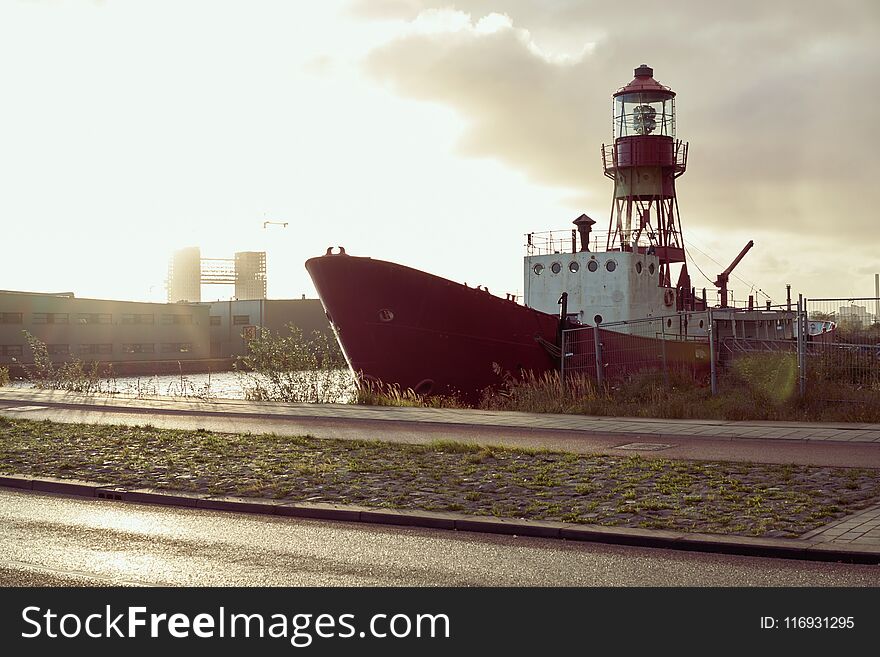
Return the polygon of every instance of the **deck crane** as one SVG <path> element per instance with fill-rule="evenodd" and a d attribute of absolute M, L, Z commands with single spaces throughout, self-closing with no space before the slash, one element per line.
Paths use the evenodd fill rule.
<path fill-rule="evenodd" d="M 730 274 L 748 252 L 754 245 L 753 240 L 750 240 L 733 261 L 723 272 L 719 274 L 714 284 L 720 291 L 720 306 L 724 308 L 728 307 L 728 280 Z"/>

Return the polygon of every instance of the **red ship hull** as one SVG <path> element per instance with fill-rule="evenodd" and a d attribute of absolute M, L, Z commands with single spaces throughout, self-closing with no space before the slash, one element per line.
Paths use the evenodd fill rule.
<path fill-rule="evenodd" d="M 483 389 L 503 382 L 496 369 L 518 375 L 522 369 L 539 373 L 557 368 L 557 362 L 536 338 L 555 344 L 558 321 L 554 316 L 527 308 L 484 291 L 390 262 L 346 255 L 326 255 L 308 260 L 305 265 L 314 283 L 352 369 L 366 379 L 412 389 L 421 394 L 457 394 L 466 401 L 476 401 Z"/>
<path fill-rule="evenodd" d="M 458 395 L 465 402 L 476 403 L 486 387 L 496 387 L 504 381 L 499 371 L 518 376 L 525 370 L 538 375 L 559 368 L 559 357 L 551 354 L 557 344 L 558 318 L 474 288 L 390 262 L 342 254 L 316 257 L 305 263 L 352 369 L 364 380 L 410 388 L 420 394 Z M 671 367 L 698 377 L 710 369 L 706 344 L 690 342 L 673 342 L 598 329 L 604 380 L 621 379 L 638 371 Z M 588 330 L 567 344 L 566 372 L 596 377 L 596 362 L 592 330 Z"/>

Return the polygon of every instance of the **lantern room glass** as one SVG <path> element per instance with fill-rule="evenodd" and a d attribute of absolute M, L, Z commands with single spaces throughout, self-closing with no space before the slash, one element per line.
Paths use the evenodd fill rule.
<path fill-rule="evenodd" d="M 650 135 L 656 135 L 675 138 L 675 118 L 674 97 L 668 93 L 652 92 L 639 92 L 623 94 L 614 98 L 614 138 Z"/>

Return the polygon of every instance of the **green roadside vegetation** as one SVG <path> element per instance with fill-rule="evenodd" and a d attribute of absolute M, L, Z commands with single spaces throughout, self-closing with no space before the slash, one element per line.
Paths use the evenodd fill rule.
<path fill-rule="evenodd" d="M 713 395 L 708 381 L 695 380 L 690 373 L 677 372 L 641 371 L 599 386 L 591 376 L 568 375 L 564 384 L 557 371 L 515 378 L 508 374 L 500 375 L 497 389 L 484 392 L 478 407 L 484 410 L 576 414 L 599 416 L 680 419 L 715 419 L 737 421 L 857 422 L 862 423 L 880 423 L 880 370 L 873 362 L 864 364 L 862 370 L 847 369 L 829 364 L 812 369 L 803 398 L 798 395 L 796 355 L 787 353 L 768 353 L 740 356 L 719 373 L 718 394 Z M 465 407 L 454 397 L 427 397 L 394 387 L 373 387 L 358 390 L 356 402 L 369 405 L 447 407 Z"/>
<path fill-rule="evenodd" d="M 414 445 L 365 440 L 358 441 L 158 429 L 150 426 L 121 427 L 0 418 L 0 473 L 80 479 L 134 488 L 144 487 L 215 494 L 463 513 L 629 527 L 762 536 L 794 537 L 869 505 L 880 496 L 880 471 L 868 469 L 744 463 L 675 461 L 662 458 L 625 457 L 477 446 L 448 442 Z"/>

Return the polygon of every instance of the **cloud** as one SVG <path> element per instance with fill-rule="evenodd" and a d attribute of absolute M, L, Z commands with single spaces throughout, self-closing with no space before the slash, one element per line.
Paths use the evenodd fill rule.
<path fill-rule="evenodd" d="M 539 182 L 574 187 L 580 186 L 579 162 L 589 150 L 598 158 L 598 147 L 582 128 L 584 113 L 571 110 L 576 106 L 590 108 L 586 86 L 576 83 L 590 74 L 582 58 L 563 63 L 552 62 L 534 50 L 527 33 L 492 17 L 466 25 L 463 29 L 447 32 L 413 34 L 374 51 L 367 60 L 368 70 L 404 96 L 454 105 L 469 125 L 459 146 L 461 151 L 470 156 L 495 158 L 514 165 Z M 588 121 L 608 123 L 604 107 L 596 104 L 592 114 L 586 117 Z M 486 29 L 489 23 L 497 29 Z"/>
<path fill-rule="evenodd" d="M 611 93 L 632 79 L 632 68 L 644 62 L 654 67 L 656 78 L 677 91 L 678 136 L 690 142 L 690 170 L 680 182 L 684 220 L 708 227 L 765 228 L 835 240 L 857 240 L 876 226 L 871 190 L 880 177 L 879 134 L 874 124 L 880 88 L 872 82 L 880 69 L 880 5 L 865 0 L 838 4 L 742 1 L 722 10 L 714 3 L 691 1 L 667 5 L 638 1 L 622 4 L 565 0 L 495 2 L 488 0 L 460 1 L 452 10 L 429 0 L 356 2 L 351 10 L 363 17 L 407 21 L 409 33 L 372 51 L 364 62 L 368 72 L 403 96 L 452 106 L 467 123 L 458 147 L 464 155 L 496 159 L 527 174 L 534 182 L 576 191 L 582 201 L 603 206 L 602 197 L 610 198 L 610 183 L 602 176 L 599 145 L 610 140 Z"/>

